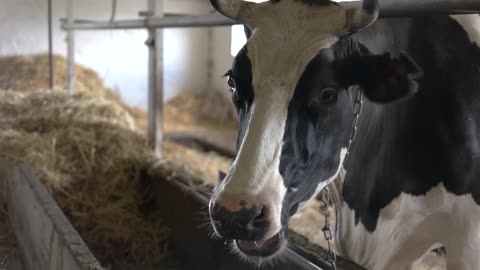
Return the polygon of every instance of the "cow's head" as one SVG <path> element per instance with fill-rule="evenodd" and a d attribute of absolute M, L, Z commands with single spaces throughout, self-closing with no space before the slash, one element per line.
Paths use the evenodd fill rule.
<path fill-rule="evenodd" d="M 235 58 L 232 69 L 227 73 L 234 103 L 240 118 L 237 152 L 228 174 L 215 190 L 209 209 L 214 230 L 222 237 L 234 240 L 234 247 L 239 253 L 252 260 L 274 257 L 285 246 L 288 220 L 298 209 L 300 205 L 310 199 L 336 177 L 341 167 L 351 133 L 354 116 L 350 86 L 359 86 L 367 97 L 378 102 L 388 102 L 405 96 L 417 90 L 411 75 L 419 73 L 419 68 L 405 55 L 393 60 L 389 55 L 374 56 L 363 46 L 345 36 L 372 24 L 378 16 L 378 4 L 376 0 L 365 0 L 361 8 L 347 9 L 327 0 L 273 0 L 261 3 L 246 2 L 238 0 L 210 0 L 218 11 L 247 25 L 253 30 L 247 43 Z"/>

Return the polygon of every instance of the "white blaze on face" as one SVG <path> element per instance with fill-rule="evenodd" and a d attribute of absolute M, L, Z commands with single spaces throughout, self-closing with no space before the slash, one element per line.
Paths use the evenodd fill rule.
<path fill-rule="evenodd" d="M 247 128 L 237 155 L 225 180 L 217 187 L 216 196 L 225 197 L 243 198 L 249 204 L 253 203 L 268 206 L 270 214 L 271 228 L 266 234 L 267 239 L 279 232 L 282 227 L 280 218 L 282 209 L 282 203 L 287 190 L 279 170 L 281 153 L 289 105 L 300 77 L 308 64 L 318 53 L 322 49 L 331 47 L 338 39 L 336 34 L 346 23 L 346 17 L 345 10 L 336 6 L 320 9 L 314 9 L 307 5 L 300 5 L 294 1 L 282 1 L 276 4 L 276 8 L 263 11 L 266 16 L 257 19 L 258 25 L 247 45 L 248 56 L 252 65 L 252 71 L 254 98 L 250 111 Z M 284 14 L 291 14 L 287 18 Z"/>
<path fill-rule="evenodd" d="M 468 15 L 451 15 L 450 17 L 459 23 L 466 32 L 471 42 L 476 44 L 476 45 L 480 47 L 480 15 L 478 14 L 470 14 Z"/>

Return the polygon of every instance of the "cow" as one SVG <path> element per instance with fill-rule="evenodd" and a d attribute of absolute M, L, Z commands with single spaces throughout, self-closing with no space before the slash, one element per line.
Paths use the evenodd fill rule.
<path fill-rule="evenodd" d="M 433 246 L 440 244 L 446 248 L 447 269 L 472 270 L 480 267 L 480 15 L 428 15 L 405 18 L 378 19 L 379 7 L 377 0 L 364 0 L 360 8 L 346 7 L 327 0 L 273 0 L 257 3 L 235 0 L 210 0 L 217 11 L 248 26 L 252 31 L 247 43 L 234 59 L 232 69 L 227 72 L 228 82 L 240 121 L 236 153 L 226 177 L 214 190 L 209 206 L 210 223 L 219 236 L 233 241 L 233 249 L 248 261 L 261 262 L 279 257 L 287 244 L 288 221 L 305 203 L 332 182 L 344 171 L 341 195 L 342 202 L 337 205 L 337 246 L 339 253 L 368 269 L 408 269 L 413 262 Z"/>

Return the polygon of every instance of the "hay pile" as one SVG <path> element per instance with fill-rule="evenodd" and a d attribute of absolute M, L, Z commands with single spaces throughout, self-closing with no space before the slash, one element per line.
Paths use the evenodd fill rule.
<path fill-rule="evenodd" d="M 0 89 L 12 89 L 16 91 L 28 92 L 35 91 L 43 91 L 48 88 L 49 75 L 48 74 L 48 55 L 44 54 L 32 55 L 11 56 L 0 58 Z M 74 91 L 86 94 L 92 96 L 105 98 L 117 102 L 124 110 L 128 111 L 135 120 L 137 127 L 142 130 L 146 130 L 147 126 L 147 117 L 145 112 L 138 108 L 128 106 L 122 102 L 120 96 L 113 90 L 106 87 L 98 74 L 92 69 L 76 64 L 75 69 Z M 62 56 L 58 55 L 54 55 L 53 60 L 54 69 L 53 84 L 53 89 L 64 91 L 66 84 L 66 74 L 67 66 L 66 59 Z"/>
<path fill-rule="evenodd" d="M 223 150 L 223 152 L 234 153 L 238 127 L 238 123 L 237 119 L 227 112 L 231 102 L 215 91 L 212 91 L 205 94 L 197 93 L 182 93 L 169 101 L 165 107 L 165 115 L 164 126 L 167 137 L 174 137 L 180 135 L 187 135 L 207 143 Z"/>
<path fill-rule="evenodd" d="M 48 55 L 43 54 L 31 55 L 11 56 L 0 58 L 0 89 L 14 89 L 18 91 L 38 91 L 49 88 L 48 84 L 49 80 L 48 69 Z M 101 79 L 95 71 L 80 65 L 75 65 L 76 80 L 74 84 L 75 91 L 94 93 L 99 96 L 112 95 L 116 95 L 112 92 L 108 92 L 104 91 L 105 88 Z M 55 54 L 53 58 L 54 70 L 54 88 L 61 89 L 65 89 L 66 85 L 66 76 L 67 64 L 65 58 Z"/>
<path fill-rule="evenodd" d="M 158 213 L 146 215 L 140 211 L 145 200 L 140 179 L 140 172 L 150 166 L 152 155 L 148 149 L 145 138 L 134 129 L 133 120 L 126 110 L 114 101 L 79 93 L 71 96 L 59 91 L 26 92 L 10 91 L 0 91 L 0 160 L 26 163 L 35 169 L 52 192 L 61 207 L 96 255 L 103 262 L 125 257 L 132 263 L 143 263 L 152 264 L 158 262 L 166 252 L 168 229 L 163 225 Z"/>
<path fill-rule="evenodd" d="M 230 159 L 217 154 L 214 152 L 203 152 L 181 145 L 166 141 L 164 144 L 164 151 L 165 159 L 171 162 L 176 167 L 203 180 L 205 185 L 216 185 L 218 182 L 219 171 L 227 172 L 230 166 Z"/>
<path fill-rule="evenodd" d="M 215 91 L 205 93 L 182 93 L 168 102 L 165 107 L 165 130 L 169 133 L 175 135 L 180 133 L 194 135 L 233 151 L 236 135 L 237 121 L 231 107 L 230 101 Z M 48 55 L 44 54 L 36 55 L 0 57 L 0 89 L 12 89 L 18 91 L 42 91 L 48 88 Z M 88 95 L 101 97 L 115 101 L 132 115 L 138 128 L 143 131 L 147 130 L 148 122 L 146 112 L 138 108 L 126 105 L 115 91 L 105 86 L 99 75 L 91 69 L 76 63 L 74 87 L 75 92 L 80 92 Z M 66 59 L 59 55 L 54 55 L 53 59 L 54 71 L 54 89 L 64 91 L 66 84 L 66 70 L 67 66 Z"/>
<path fill-rule="evenodd" d="M 140 172 L 147 170 L 155 174 L 159 164 L 148 148 L 143 133 L 147 124 L 146 112 L 124 105 L 116 93 L 105 87 L 97 74 L 92 70 L 76 65 L 75 95 L 69 96 L 63 89 L 66 65 L 65 58 L 54 56 L 55 74 L 55 90 L 46 90 L 48 80 L 47 55 L 0 57 L 0 88 L 12 88 L 16 90 L 0 90 L 0 161 L 22 162 L 31 166 L 37 171 L 64 211 L 97 257 L 107 266 L 116 261 L 116 265 L 135 264 L 157 264 L 167 253 L 168 230 L 160 219 L 161 213 L 142 213 L 141 208 L 145 198 L 140 181 Z M 166 141 L 164 146 L 166 159 L 171 161 L 160 166 L 174 166 L 177 170 L 196 175 L 213 183 L 217 181 L 218 173 L 217 168 L 228 169 L 229 160 L 213 153 L 204 153 Z M 166 107 L 168 127 L 188 126 L 195 123 L 194 111 L 201 103 L 198 97 L 186 94 L 176 98 Z M 0 234 L 0 248 L 1 255 L 11 253 L 15 244 L 15 240 L 9 229 L 4 212 L 0 217 L 0 228 L 6 227 Z"/>
<path fill-rule="evenodd" d="M 167 115 L 166 130 L 188 130 L 192 126 L 196 126 L 200 129 L 207 130 L 211 132 L 220 132 L 229 133 L 236 132 L 238 125 L 236 119 L 227 113 L 226 108 L 231 101 L 225 100 L 221 94 L 212 91 L 207 93 L 182 93 L 171 99 L 167 104 L 165 108 L 165 115 Z M 173 126 L 175 124 L 178 126 Z"/>

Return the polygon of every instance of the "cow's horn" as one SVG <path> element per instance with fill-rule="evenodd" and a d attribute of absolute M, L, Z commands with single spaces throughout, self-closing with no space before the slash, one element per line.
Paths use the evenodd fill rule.
<path fill-rule="evenodd" d="M 227 17 L 232 19 L 252 26 L 254 22 L 253 21 L 253 14 L 255 7 L 258 3 L 253 2 L 249 2 L 241 0 L 210 0 L 213 7 L 220 13 Z"/>
<path fill-rule="evenodd" d="M 354 9 L 353 8 L 353 12 L 350 13 L 351 15 L 350 25 L 348 25 L 350 31 L 355 32 L 367 27 L 374 23 L 377 19 L 379 14 L 379 9 L 380 11 L 378 0 L 363 0 L 362 7 Z"/>

